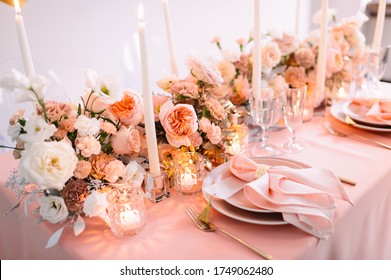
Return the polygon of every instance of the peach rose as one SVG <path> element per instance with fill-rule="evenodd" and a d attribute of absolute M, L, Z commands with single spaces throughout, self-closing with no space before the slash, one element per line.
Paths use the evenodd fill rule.
<path fill-rule="evenodd" d="M 281 52 L 277 43 L 275 42 L 268 42 L 262 49 L 262 58 L 261 56 L 262 62 L 262 68 L 263 72 L 267 72 L 269 71 L 280 62 L 281 58 Z"/>
<path fill-rule="evenodd" d="M 116 134 L 111 136 L 110 138 L 110 142 L 115 153 L 120 155 L 122 154 L 126 155 L 130 154 L 134 152 L 137 153 L 140 151 L 141 145 L 140 132 L 135 128 L 128 128 L 122 125 Z"/>
<path fill-rule="evenodd" d="M 315 56 L 312 50 L 308 48 L 302 47 L 298 49 L 297 49 L 294 55 L 295 57 L 295 59 L 299 65 L 307 69 L 308 68 L 314 65 L 315 65 Z"/>
<path fill-rule="evenodd" d="M 74 173 L 74 177 L 78 178 L 79 179 L 83 179 L 87 178 L 91 171 L 91 169 L 92 167 L 90 162 L 82 160 L 79 160 L 77 164 Z"/>
<path fill-rule="evenodd" d="M 236 105 L 240 105 L 244 103 L 248 100 L 249 96 L 249 84 L 248 80 L 241 75 L 239 75 L 234 81 L 234 88 L 232 93 L 228 96 L 231 102 Z"/>
<path fill-rule="evenodd" d="M 271 86 L 277 87 L 283 89 L 285 88 L 286 83 L 284 77 L 280 75 L 277 75 L 275 78 L 267 82 Z"/>
<path fill-rule="evenodd" d="M 124 90 L 124 96 L 120 101 L 116 102 L 109 106 L 109 109 L 116 119 L 119 119 L 121 123 L 127 127 L 137 125 L 142 120 L 143 116 L 143 104 L 141 95 L 135 91 L 131 89 Z"/>
<path fill-rule="evenodd" d="M 284 76 L 286 82 L 301 82 L 306 83 L 307 79 L 306 72 L 305 74 L 305 69 L 302 67 L 293 67 L 291 66 L 285 71 Z"/>
<path fill-rule="evenodd" d="M 116 134 L 117 130 L 116 126 L 109 122 L 105 121 L 104 121 L 100 123 L 100 126 L 101 130 L 109 134 L 114 134 L 112 135 Z"/>
<path fill-rule="evenodd" d="M 329 78 L 333 75 L 331 74 L 341 71 L 344 65 L 344 62 L 343 57 L 340 50 L 335 48 L 329 48 L 327 54 L 326 72 L 326 76 Z"/>
<path fill-rule="evenodd" d="M 161 108 L 161 106 L 170 98 L 167 96 L 157 95 L 153 95 L 152 98 L 153 102 L 154 114 L 154 118 L 155 122 L 159 121 L 159 115 Z"/>
<path fill-rule="evenodd" d="M 97 92 L 86 91 L 84 95 L 85 96 L 82 96 L 83 103 L 84 103 L 87 110 L 95 112 L 95 113 L 100 112 L 107 110 L 112 101 L 102 96 Z"/>
<path fill-rule="evenodd" d="M 191 142 L 189 136 L 196 132 L 198 128 L 196 111 L 194 109 L 191 105 L 183 104 L 178 104 L 174 106 L 171 101 L 167 101 L 161 108 L 159 115 L 160 121 L 166 133 L 166 137 L 170 145 L 178 148 L 183 145 L 186 146 L 190 146 Z"/>
<path fill-rule="evenodd" d="M 124 177 L 126 172 L 126 169 L 123 163 L 119 160 L 115 159 L 116 160 L 111 161 L 106 165 L 104 170 L 105 174 L 104 179 L 111 183 L 114 183 L 118 181 L 119 179 Z"/>
<path fill-rule="evenodd" d="M 215 65 L 208 61 L 207 61 L 195 56 L 193 56 L 188 59 L 187 63 L 188 67 L 193 75 L 199 80 L 209 84 L 211 85 L 218 86 L 223 83 L 223 80 L 220 72 Z"/>

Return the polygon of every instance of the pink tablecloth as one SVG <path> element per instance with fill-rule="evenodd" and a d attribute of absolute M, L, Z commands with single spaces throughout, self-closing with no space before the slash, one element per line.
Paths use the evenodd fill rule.
<path fill-rule="evenodd" d="M 374 145 L 347 138 L 337 137 L 329 135 L 320 123 L 325 119 L 315 119 L 311 122 L 306 123 L 297 131 L 297 138 L 306 147 L 302 152 L 287 157 L 314 166 L 330 167 L 338 175 L 358 182 L 355 187 L 346 186 L 346 190 L 354 203 L 354 207 L 339 201 L 335 219 L 335 231 L 328 241 L 318 239 L 290 225 L 272 226 L 250 224 L 232 219 L 212 210 L 211 217 L 217 225 L 229 230 L 272 255 L 276 259 L 391 259 L 391 151 Z M 10 154 L 0 154 L 0 259 L 7 259 L 232 259 L 257 259 L 256 255 L 244 247 L 217 233 L 207 233 L 197 230 L 184 212 L 187 204 L 195 205 L 200 209 L 205 202 L 202 195 L 191 198 L 185 198 L 174 193 L 172 197 L 149 208 L 147 225 L 139 234 L 130 238 L 117 238 L 111 232 L 108 226 L 98 219 L 87 219 L 87 228 L 79 237 L 74 237 L 71 229 L 67 229 L 56 246 L 49 249 L 44 248 L 50 235 L 61 226 L 44 223 L 36 224 L 36 218 L 30 214 L 26 217 L 20 209 L 7 216 L 1 215 L 13 206 L 16 201 L 14 194 L 3 186 L 10 172 L 17 164 Z M 280 144 L 287 140 L 288 134 L 286 130 L 270 133 L 270 140 L 276 144 Z M 379 135 L 371 135 L 391 144 L 391 133 Z"/>

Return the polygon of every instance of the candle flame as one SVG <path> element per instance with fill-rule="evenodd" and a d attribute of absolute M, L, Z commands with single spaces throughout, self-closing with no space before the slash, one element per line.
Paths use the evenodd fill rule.
<path fill-rule="evenodd" d="M 139 21 L 142 22 L 144 21 L 144 16 L 143 5 L 141 2 L 139 5 L 138 11 Z"/>
<path fill-rule="evenodd" d="M 20 15 L 21 14 L 21 10 L 19 0 L 14 0 L 14 5 L 16 14 Z"/>

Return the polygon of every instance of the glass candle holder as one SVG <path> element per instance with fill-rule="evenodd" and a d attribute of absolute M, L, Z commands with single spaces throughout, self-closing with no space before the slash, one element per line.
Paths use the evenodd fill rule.
<path fill-rule="evenodd" d="M 184 153 L 180 153 L 173 158 L 174 168 L 174 186 L 177 192 L 181 193 L 183 195 L 193 195 L 201 192 L 202 187 L 202 183 L 205 176 L 204 159 L 202 155 L 198 153 L 194 152 L 186 152 Z"/>
<path fill-rule="evenodd" d="M 243 154 L 245 154 L 247 150 L 248 140 L 248 128 L 244 125 L 235 124 L 230 127 L 223 130 L 222 133 L 225 152 L 230 155 Z"/>
<path fill-rule="evenodd" d="M 106 209 L 108 216 L 109 225 L 113 233 L 117 236 L 121 237 L 130 236 L 138 233 L 146 225 L 146 210 L 144 200 L 140 192 L 139 187 L 123 184 L 125 185 L 117 185 L 108 193 L 107 197 L 108 205 Z"/>

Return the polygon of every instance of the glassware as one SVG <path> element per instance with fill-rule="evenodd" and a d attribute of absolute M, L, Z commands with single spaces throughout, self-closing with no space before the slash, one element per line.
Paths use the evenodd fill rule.
<path fill-rule="evenodd" d="M 256 124 L 262 128 L 262 137 L 261 141 L 259 145 L 255 144 L 249 151 L 250 156 L 268 156 L 278 154 L 280 151 L 278 147 L 268 143 L 268 132 L 269 128 L 273 125 L 279 120 L 285 100 L 285 97 L 283 89 L 277 87 L 265 85 L 260 88 L 259 94 L 251 90 L 250 95 L 250 104 L 251 112 L 253 119 Z"/>
<path fill-rule="evenodd" d="M 367 88 L 366 94 L 374 97 L 378 97 L 380 93 L 378 90 L 378 86 L 381 79 L 384 75 L 386 67 L 389 57 L 389 52 L 391 45 L 381 47 L 379 51 L 375 51 L 373 48 L 369 49 L 367 56 L 366 84 Z"/>
<path fill-rule="evenodd" d="M 282 151 L 289 153 L 293 153 L 301 151 L 304 147 L 296 141 L 296 137 L 295 133 L 297 128 L 302 124 L 306 98 L 306 91 L 307 87 L 305 83 L 297 82 L 293 82 L 291 83 L 287 83 L 285 90 L 286 102 L 283 108 L 284 116 L 284 121 L 286 126 L 290 133 L 289 141 L 282 146 Z"/>
<path fill-rule="evenodd" d="M 203 180 L 205 176 L 204 159 L 202 155 L 198 153 L 194 152 L 187 152 L 183 153 L 179 153 L 175 156 L 173 160 L 174 166 L 174 186 L 177 192 L 181 193 L 183 195 L 192 195 L 197 194 L 201 192 Z"/>
<path fill-rule="evenodd" d="M 144 186 L 146 198 L 154 204 L 163 200 L 169 197 L 170 197 L 169 184 L 168 174 L 165 172 L 161 172 L 160 175 L 156 176 L 152 176 L 149 172 L 146 172 L 144 180 Z"/>
<path fill-rule="evenodd" d="M 121 237 L 130 236 L 136 234 L 141 230 L 142 230 L 146 223 L 146 209 L 143 197 L 138 186 L 134 186 L 129 184 L 119 184 L 117 185 L 113 185 L 114 188 L 107 194 L 108 205 L 106 209 L 108 217 L 109 224 L 112 231 L 115 235 Z"/>

